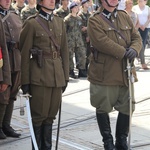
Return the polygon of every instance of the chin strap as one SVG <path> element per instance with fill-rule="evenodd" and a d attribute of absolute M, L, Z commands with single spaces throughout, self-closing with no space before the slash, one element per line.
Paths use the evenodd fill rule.
<path fill-rule="evenodd" d="M 9 9 L 5 8 L 0 4 L 0 6 L 3 10 L 7 10 Z"/>
<path fill-rule="evenodd" d="M 107 0 L 105 0 L 105 1 L 109 7 L 116 7 L 120 4 L 119 3 L 115 6 L 110 5 Z M 121 0 L 119 0 L 119 1 L 120 1 Z"/>
<path fill-rule="evenodd" d="M 54 8 L 55 9 L 50 9 L 40 4 L 37 4 L 38 10 L 42 8 L 40 7 L 42 7 L 50 11 L 54 11 L 56 9 Z"/>

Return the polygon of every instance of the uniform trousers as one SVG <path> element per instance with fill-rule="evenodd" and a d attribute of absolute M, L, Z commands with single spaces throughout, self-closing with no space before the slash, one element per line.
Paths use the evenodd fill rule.
<path fill-rule="evenodd" d="M 119 86 L 115 85 L 111 86 L 104 86 L 90 83 L 90 97 L 91 105 L 96 108 L 96 112 L 99 113 L 108 113 L 112 111 L 113 109 L 113 108 L 122 113 L 123 114 L 129 115 L 129 88 L 125 86 Z M 132 105 L 132 111 L 136 110 L 135 109 L 135 100 L 133 100 Z M 132 90 L 133 92 L 133 88 L 132 86 Z"/>
<path fill-rule="evenodd" d="M 3 124 L 4 125 L 9 126 L 11 122 L 12 113 L 13 113 L 14 102 L 16 99 L 17 94 L 19 90 L 20 82 L 20 74 L 21 76 L 20 72 L 13 72 L 15 73 L 11 73 L 11 78 L 12 86 L 8 87 L 5 92 L 0 93 L 0 126 L 1 128 Z"/>
<path fill-rule="evenodd" d="M 31 110 L 32 121 L 35 126 L 41 126 L 43 124 L 52 124 L 57 114 L 60 104 L 62 97 L 62 89 L 61 87 L 55 88 L 57 87 L 47 87 L 35 85 L 31 84 L 30 86 L 31 96 L 32 96 L 30 100 L 30 104 Z"/>

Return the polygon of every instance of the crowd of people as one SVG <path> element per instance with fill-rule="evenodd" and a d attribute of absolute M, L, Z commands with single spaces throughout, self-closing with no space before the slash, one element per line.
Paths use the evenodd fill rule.
<path fill-rule="evenodd" d="M 21 87 L 24 95 L 28 93 L 32 95 L 30 99 L 31 111 L 33 126 L 34 131 L 39 150 L 51 149 L 52 145 L 52 128 L 53 122 L 57 114 L 61 102 L 62 94 L 65 90 L 69 81 L 69 77 L 76 79 L 82 77 L 88 77 L 90 84 L 90 98 L 92 106 L 96 108 L 96 115 L 98 124 L 103 140 L 105 150 L 128 150 L 127 141 L 129 122 L 129 105 L 128 96 L 129 92 L 126 73 L 123 71 L 127 58 L 132 62 L 136 58 L 140 59 L 142 68 L 149 69 L 145 61 L 144 53 L 146 46 L 146 42 L 148 35 L 148 31 L 150 27 L 150 8 L 146 4 L 148 0 L 137 0 L 137 5 L 133 6 L 133 0 L 122 0 L 119 4 L 119 0 L 101 0 L 93 2 L 92 0 L 76 0 L 72 1 L 66 0 L 62 0 L 58 2 L 54 0 L 0 0 L 0 55 L 2 52 L 2 57 L 3 61 L 0 61 L 0 139 L 5 139 L 9 137 L 19 138 L 21 134 L 16 132 L 11 125 L 11 121 L 14 103 L 18 92 Z M 110 126 L 108 113 L 114 108 L 119 111 L 116 130 L 116 142 L 114 146 L 113 139 Z M 113 21 L 117 29 L 110 26 Z M 121 30 L 124 35 L 122 36 L 121 32 L 116 33 L 115 30 Z M 78 73 L 75 72 L 75 67 Z"/>

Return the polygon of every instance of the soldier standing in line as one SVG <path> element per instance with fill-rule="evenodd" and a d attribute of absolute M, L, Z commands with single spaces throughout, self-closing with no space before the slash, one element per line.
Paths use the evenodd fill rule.
<path fill-rule="evenodd" d="M 75 78 L 76 78 L 74 71 L 74 63 L 73 58 L 75 52 L 76 62 L 76 66 L 79 70 L 78 78 L 79 77 L 87 77 L 87 74 L 85 69 L 86 57 L 86 51 L 82 37 L 81 28 L 82 30 L 82 21 L 81 17 L 77 16 L 78 10 L 79 9 L 78 5 L 74 2 L 73 1 L 70 5 L 70 7 L 71 13 L 67 16 L 64 19 L 65 25 L 66 23 L 66 28 L 68 40 L 69 56 L 69 60 L 70 64 L 69 65 L 70 73 L 70 77 Z"/>
<path fill-rule="evenodd" d="M 104 150 L 128 150 L 127 139 L 129 131 L 129 120 L 131 116 L 129 114 L 135 110 L 135 103 L 132 99 L 132 110 L 130 110 L 129 89 L 128 74 L 126 70 L 127 68 L 127 59 L 129 60 L 132 66 L 131 74 L 134 75 L 136 81 L 135 68 L 133 62 L 139 53 L 141 49 L 142 45 L 142 41 L 138 32 L 135 28 L 130 17 L 126 12 L 121 10 L 117 10 L 119 0 L 99 0 L 102 5 L 99 11 L 98 11 L 89 18 L 88 27 L 88 34 L 90 38 L 91 43 L 94 48 L 92 53 L 88 71 L 88 79 L 90 82 L 90 97 L 91 105 L 96 108 L 96 113 L 97 121 L 104 145 Z M 109 115 L 113 108 L 118 111 L 118 114 L 116 126 L 116 135 L 115 133 L 116 140 L 114 145 L 113 135 L 112 137 Z"/>
<path fill-rule="evenodd" d="M 2 55 L 3 63 L 2 67 L 0 69 L 0 135 L 0 139 L 4 139 L 6 138 L 5 134 L 4 134 L 2 129 L 3 117 L 1 117 L 2 116 L 4 115 L 6 107 L 8 103 L 8 101 L 6 98 L 6 102 L 3 98 L 4 93 L 7 93 L 8 92 L 8 88 L 11 84 L 11 74 L 10 67 L 9 58 L 6 42 L 5 36 L 5 32 L 4 30 L 1 15 L 0 17 L 0 50 Z"/>
<path fill-rule="evenodd" d="M 39 13 L 35 15 L 28 18 L 25 22 L 22 29 L 20 37 L 20 47 L 22 59 L 21 68 L 21 81 L 23 94 L 30 93 L 32 96 L 30 100 L 31 112 L 32 119 L 34 131 L 39 150 L 50 150 L 52 146 L 52 126 L 57 114 L 60 104 L 62 98 L 62 94 L 67 86 L 69 79 L 69 56 L 65 26 L 63 19 L 53 14 L 55 7 L 55 0 L 39 0 L 37 7 Z"/>
<path fill-rule="evenodd" d="M 89 18 L 91 14 L 88 10 L 89 6 L 89 0 L 82 0 L 81 5 L 82 3 L 82 8 L 78 14 L 82 19 L 82 27 L 81 32 L 82 30 L 82 36 L 86 50 L 86 72 L 88 67 L 89 62 L 88 57 L 89 57 L 91 52 L 90 49 L 90 42 L 87 32 L 87 28 L 88 18 Z"/>
<path fill-rule="evenodd" d="M 2 122 L 2 129 L 4 133 L 4 135 L 2 136 L 18 137 L 21 135 L 17 133 L 16 133 L 14 129 L 10 126 L 11 122 L 12 115 L 13 111 L 14 101 L 16 100 L 16 96 L 18 92 L 18 89 L 20 85 L 20 73 L 21 57 L 20 52 L 18 48 L 19 42 L 18 44 L 19 40 L 20 31 L 22 26 L 22 22 L 19 16 L 14 12 L 9 11 L 10 6 L 11 4 L 11 0 L 0 0 L 0 15 L 2 18 L 3 23 L 5 32 L 5 34 L 9 56 L 11 72 L 11 80 L 12 84 L 11 87 L 9 87 L 7 92 L 3 93 L 1 93 L 1 101 L 5 102 L 6 106 L 4 104 L 3 112 L 1 112 L 0 119 L 0 120 L 4 120 Z"/>
<path fill-rule="evenodd" d="M 14 9 L 15 9 L 16 13 L 20 15 L 22 9 L 26 6 L 25 1 L 26 0 L 16 0 L 16 2 L 14 3 L 12 3 L 11 8 Z"/>
<path fill-rule="evenodd" d="M 62 0 L 61 3 L 62 4 L 59 8 L 54 11 L 54 13 L 58 15 L 59 17 L 64 18 L 68 15 L 70 11 L 69 10 L 68 6 L 69 2 L 69 0 Z"/>
<path fill-rule="evenodd" d="M 28 0 L 28 4 L 21 10 L 21 14 L 20 15 L 23 22 L 30 16 L 36 14 L 38 12 L 36 8 L 36 0 Z"/>

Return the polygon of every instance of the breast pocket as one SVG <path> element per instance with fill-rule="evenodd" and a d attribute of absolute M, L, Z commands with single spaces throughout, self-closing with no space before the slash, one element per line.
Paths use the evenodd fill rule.
<path fill-rule="evenodd" d="M 35 37 L 34 42 L 39 44 L 40 45 L 46 45 L 46 43 L 49 43 L 49 37 L 47 33 L 43 31 L 37 31 Z"/>
<path fill-rule="evenodd" d="M 127 43 L 131 43 L 131 30 L 132 28 L 128 25 L 121 25 L 120 27 L 120 31 L 126 39 Z"/>

